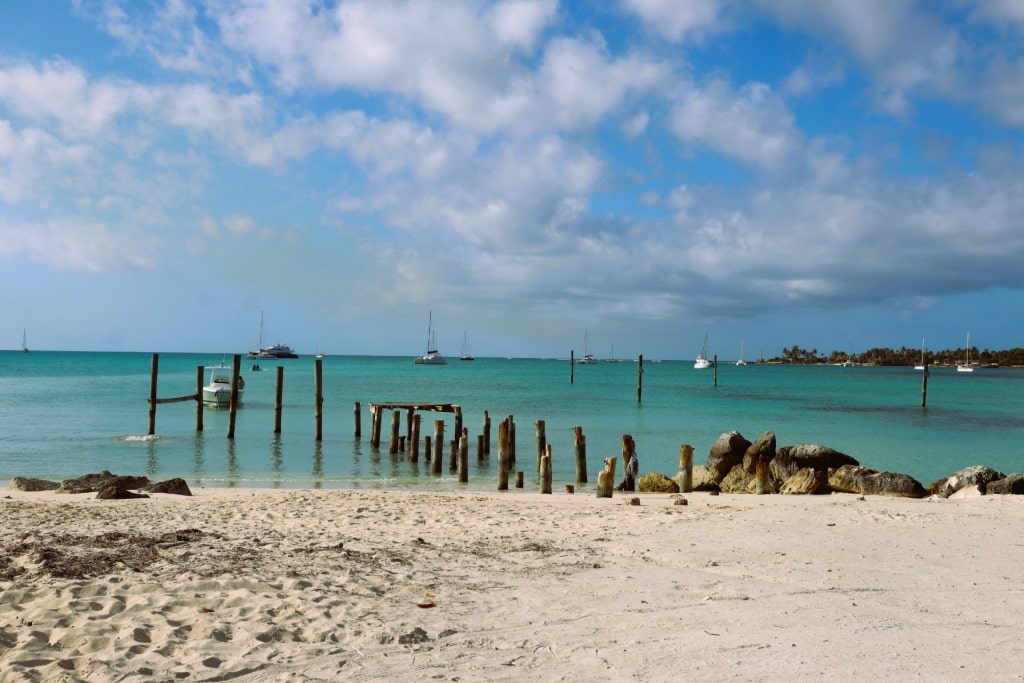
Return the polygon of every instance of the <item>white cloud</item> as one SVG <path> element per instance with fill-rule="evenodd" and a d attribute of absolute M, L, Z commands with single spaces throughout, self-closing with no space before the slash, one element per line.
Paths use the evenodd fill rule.
<path fill-rule="evenodd" d="M 723 29 L 723 14 L 729 3 L 722 0 L 621 0 L 624 7 L 640 16 L 650 30 L 672 41 L 700 41 L 707 34 Z"/>

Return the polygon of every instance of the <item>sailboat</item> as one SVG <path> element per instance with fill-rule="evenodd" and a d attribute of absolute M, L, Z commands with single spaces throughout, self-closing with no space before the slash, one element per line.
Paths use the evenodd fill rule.
<path fill-rule="evenodd" d="M 476 358 L 468 353 L 467 338 L 466 332 L 464 330 L 464 338 L 461 351 L 460 357 L 460 361 L 474 361 Z"/>
<path fill-rule="evenodd" d="M 710 368 L 712 364 L 707 357 L 707 348 L 708 338 L 706 333 L 705 335 L 704 342 L 701 353 L 696 357 L 694 365 L 694 369 L 705 369 Z"/>
<path fill-rule="evenodd" d="M 607 360 L 608 363 L 618 363 L 622 361 L 616 358 L 614 354 L 614 343 L 612 343 L 610 356 Z"/>
<path fill-rule="evenodd" d="M 921 357 L 920 364 L 914 366 L 915 370 L 925 370 L 925 340 L 922 338 Z"/>
<path fill-rule="evenodd" d="M 966 362 L 963 364 L 957 364 L 957 372 L 973 372 L 973 367 L 970 360 L 970 335 L 971 334 L 967 333 L 966 350 Z"/>
<path fill-rule="evenodd" d="M 428 328 L 426 350 L 424 355 L 415 357 L 414 361 L 416 364 L 443 365 L 447 364 L 447 360 L 438 351 L 434 339 L 434 334 L 432 326 L 432 311 L 430 311 L 428 318 Z"/>
<path fill-rule="evenodd" d="M 596 360 L 592 353 L 589 352 L 588 343 L 588 328 L 585 329 L 584 355 L 580 358 L 576 360 L 576 364 L 596 364 Z"/>
<path fill-rule="evenodd" d="M 29 348 L 27 346 L 27 332 L 23 330 L 23 334 L 22 353 L 26 353 L 26 354 L 30 352 Z"/>
<path fill-rule="evenodd" d="M 315 356 L 316 359 L 323 359 L 325 355 L 321 352 L 320 347 L 320 340 L 318 336 L 317 346 L 317 350 Z"/>
<path fill-rule="evenodd" d="M 744 356 L 743 349 L 743 342 L 741 339 L 741 345 L 739 358 L 736 363 L 737 366 L 743 366 L 747 365 L 747 364 L 743 357 Z"/>

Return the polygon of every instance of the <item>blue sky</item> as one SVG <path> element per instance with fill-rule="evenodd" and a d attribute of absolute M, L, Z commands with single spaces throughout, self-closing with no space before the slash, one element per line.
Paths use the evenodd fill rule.
<path fill-rule="evenodd" d="M 824 352 L 882 347 L 959 348 L 968 332 L 980 348 L 1024 347 L 1024 4 L 1010 0 L 807 0 L 417 1 L 164 0 L 0 4 L 0 348 L 18 348 L 24 330 L 38 349 L 245 352 L 254 344 L 262 310 L 266 343 L 285 341 L 301 352 L 414 355 L 423 352 L 430 310 L 441 353 L 457 355 L 465 331 L 476 355 L 564 357 L 583 351 L 584 331 L 596 356 L 693 358 L 708 333 L 711 353 L 726 359 L 796 345 Z"/>

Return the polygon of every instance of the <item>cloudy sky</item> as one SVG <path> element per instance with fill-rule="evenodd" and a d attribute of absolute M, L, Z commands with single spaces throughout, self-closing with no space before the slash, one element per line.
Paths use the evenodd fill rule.
<path fill-rule="evenodd" d="M 875 346 L 957 348 L 968 334 L 981 349 L 1024 345 L 1024 4 L 1016 0 L 618 0 L 597 3 L 548 0 L 130 0 L 0 3 L 0 346 L 17 349 L 26 330 L 30 348 L 245 353 L 255 342 L 262 310 L 266 343 L 285 341 L 302 353 L 422 354 L 431 310 L 440 352 L 457 356 L 465 332 L 476 355 L 565 357 L 582 351 L 587 329 L 591 353 L 605 357 L 693 358 L 707 333 L 711 352 L 723 358 L 777 354 L 783 346 L 857 351 Z"/>

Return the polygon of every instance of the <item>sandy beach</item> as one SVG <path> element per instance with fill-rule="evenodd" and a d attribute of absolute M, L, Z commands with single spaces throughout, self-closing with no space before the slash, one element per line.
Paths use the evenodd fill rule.
<path fill-rule="evenodd" d="M 433 493 L 337 490 L 195 490 L 193 498 L 158 494 L 145 500 L 99 501 L 92 495 L 9 492 L 0 495 L 0 681 L 420 681 L 424 680 L 711 681 L 849 680 L 1020 681 L 1024 649 L 1024 497 L 1002 496 L 921 500 L 839 494 L 814 496 L 684 494 L 687 506 L 666 494 L 621 494 L 600 500 L 591 493 Z"/>

